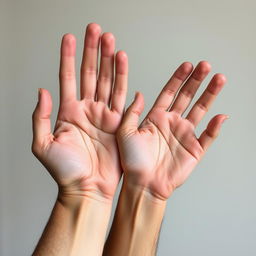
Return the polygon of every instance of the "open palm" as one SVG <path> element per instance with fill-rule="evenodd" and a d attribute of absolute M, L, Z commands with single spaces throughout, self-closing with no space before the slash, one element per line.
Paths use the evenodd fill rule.
<path fill-rule="evenodd" d="M 76 92 L 75 65 L 75 37 L 69 33 L 63 37 L 61 49 L 60 78 L 60 104 L 59 111 L 53 134 L 51 133 L 50 116 L 52 105 L 51 97 L 48 91 L 44 89 L 40 89 L 38 104 L 33 115 L 34 136 L 32 148 L 33 152 L 44 165 L 55 179 L 60 187 L 68 193 L 80 193 L 89 194 L 94 193 L 108 198 L 112 198 L 121 175 L 120 164 L 115 135 L 122 118 L 126 95 L 127 87 L 128 62 L 126 54 L 120 50 L 114 58 L 115 44 L 113 35 L 105 32 L 101 37 L 101 30 L 99 25 L 93 23 L 88 25 L 86 32 L 83 58 L 81 68 L 81 79 L 80 83 L 81 99 L 77 101 Z M 99 75 L 97 69 L 98 50 L 101 41 L 101 57 Z M 114 80 L 114 61 L 116 66 Z"/>
<path fill-rule="evenodd" d="M 118 132 L 118 142 L 121 155 L 121 160 L 125 173 L 126 179 L 135 184 L 143 187 L 155 196 L 161 199 L 167 199 L 176 187 L 180 186 L 184 182 L 219 132 L 221 124 L 228 116 L 222 115 L 217 115 L 211 120 L 206 129 L 198 139 L 194 132 L 196 127 L 203 117 L 219 92 L 222 88 L 225 82 L 225 77 L 221 74 L 216 74 L 212 79 L 206 89 L 185 118 L 182 115 L 190 104 L 192 99 L 203 80 L 210 71 L 210 65 L 206 62 L 201 61 L 192 73 L 193 66 L 189 63 L 185 62 L 177 69 L 160 94 L 155 103 L 140 126 L 138 128 L 138 123 L 139 117 L 143 110 L 143 94 L 137 93 L 134 101 L 127 111 L 122 124 Z"/>

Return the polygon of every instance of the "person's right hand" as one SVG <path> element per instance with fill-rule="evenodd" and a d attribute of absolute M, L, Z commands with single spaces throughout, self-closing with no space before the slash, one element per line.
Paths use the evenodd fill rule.
<path fill-rule="evenodd" d="M 126 182 L 138 186 L 147 191 L 155 197 L 161 199 L 166 200 L 174 190 L 184 182 L 198 162 L 200 161 L 210 145 L 217 136 L 222 124 L 228 116 L 222 114 L 214 117 L 209 123 L 205 131 L 197 138 L 194 131 L 197 126 L 210 107 L 217 95 L 223 87 L 226 80 L 223 74 L 218 74 L 214 75 L 206 89 L 198 100 L 194 105 L 186 117 L 182 116 L 190 103 L 201 83 L 210 71 L 210 66 L 207 62 L 201 61 L 192 73 L 193 67 L 191 63 L 185 62 L 177 69 L 160 94 L 151 110 L 138 128 L 138 122 L 144 106 L 143 97 L 141 93 L 137 93 L 134 101 L 127 110 L 117 134 L 119 149 Z M 184 82 L 188 77 L 188 81 Z"/>
<path fill-rule="evenodd" d="M 54 131 L 52 134 L 50 116 L 52 108 L 52 102 L 50 94 L 46 89 L 40 89 L 39 100 L 33 115 L 33 138 L 32 151 L 54 178 L 64 193 L 71 194 L 86 195 L 112 199 L 121 175 L 121 169 L 115 134 L 123 116 L 127 87 L 128 65 L 128 58 L 124 51 L 120 51 L 114 56 L 115 46 L 115 39 L 111 33 L 104 33 L 101 37 L 101 29 L 99 25 L 92 23 L 87 26 L 84 47 L 84 51 L 81 69 L 81 79 L 80 83 L 81 99 L 76 98 L 75 53 L 76 44 L 74 35 L 66 34 L 63 38 L 61 48 L 60 77 L 60 102 L 59 111 Z M 101 40 L 101 54 L 100 69 L 98 75 L 98 49 Z M 116 66 L 114 71 L 114 61 Z"/>

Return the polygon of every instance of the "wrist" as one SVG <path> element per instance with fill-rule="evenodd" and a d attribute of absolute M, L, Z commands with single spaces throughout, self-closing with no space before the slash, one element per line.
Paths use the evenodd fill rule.
<path fill-rule="evenodd" d="M 94 192 L 81 195 L 65 193 L 61 190 L 60 190 L 58 195 L 57 202 L 66 214 L 69 217 L 65 219 L 69 223 L 70 234 L 71 232 L 69 239 L 71 244 L 70 249 L 69 255 L 82 255 L 86 251 L 90 255 L 101 255 L 102 253 L 108 225 L 111 213 L 112 204 L 112 200 L 109 200 Z"/>
<path fill-rule="evenodd" d="M 155 255 L 156 248 L 162 221 L 164 214 L 166 205 L 166 201 L 154 196 L 146 187 L 131 182 L 124 177 L 124 179 L 112 227 L 104 249 L 104 255 L 109 256 L 115 255 L 126 256 Z"/>
<path fill-rule="evenodd" d="M 113 197 L 103 194 L 101 191 L 94 188 L 89 188 L 87 187 L 86 189 L 77 185 L 67 186 L 60 186 L 59 184 L 58 189 L 58 197 L 57 199 L 61 202 L 72 202 L 81 203 L 85 201 L 90 202 L 96 202 L 101 203 L 105 205 L 109 205 L 111 207 L 113 201 Z"/>
<path fill-rule="evenodd" d="M 125 172 L 123 179 L 123 186 L 127 191 L 128 189 L 131 194 L 138 193 L 136 194 L 141 193 L 149 200 L 155 203 L 161 204 L 166 203 L 167 200 L 172 193 L 174 191 L 168 189 L 168 196 L 166 193 L 162 193 L 163 189 L 159 190 L 159 186 L 163 186 L 154 180 L 152 182 L 147 176 L 144 180 L 144 178 L 137 178 L 133 176 L 135 175 L 126 174 Z"/>

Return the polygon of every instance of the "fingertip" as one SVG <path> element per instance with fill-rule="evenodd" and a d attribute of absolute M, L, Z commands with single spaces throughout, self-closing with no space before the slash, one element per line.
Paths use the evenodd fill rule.
<path fill-rule="evenodd" d="M 142 98 L 143 98 L 143 94 L 141 92 L 137 91 L 135 93 L 135 99 Z"/>
<path fill-rule="evenodd" d="M 223 88 L 226 82 L 226 77 L 222 74 L 219 73 L 215 74 L 210 82 L 208 89 L 211 93 L 217 95 Z"/>
<path fill-rule="evenodd" d="M 214 75 L 214 79 L 215 79 L 217 85 L 224 85 L 227 81 L 227 79 L 225 75 L 221 73 L 218 73 Z"/>
<path fill-rule="evenodd" d="M 136 91 L 134 100 L 133 102 L 134 108 L 136 108 L 138 113 L 140 114 L 143 111 L 144 107 L 144 97 L 142 93 L 138 91 Z"/>
<path fill-rule="evenodd" d="M 211 70 L 211 64 L 207 61 L 204 60 L 200 61 L 198 65 L 202 73 L 209 73 Z"/>
<path fill-rule="evenodd" d="M 124 51 L 121 50 L 116 53 L 116 67 L 117 73 L 122 74 L 127 74 L 128 72 L 128 57 L 125 51 Z"/>
<path fill-rule="evenodd" d="M 106 32 L 108 33 L 104 33 L 101 38 L 101 55 L 107 57 L 112 57 L 114 55 L 115 47 L 115 39 L 114 34 Z"/>
<path fill-rule="evenodd" d="M 101 27 L 96 23 L 89 23 L 86 28 L 85 37 L 84 42 L 85 46 L 84 50 L 86 47 L 98 49 L 98 47 L 101 35 Z"/>
<path fill-rule="evenodd" d="M 73 44 L 76 40 L 75 36 L 71 33 L 67 33 L 63 35 L 63 41 L 65 41 L 65 43 L 69 44 Z"/>
<path fill-rule="evenodd" d="M 115 37 L 112 33 L 108 32 L 107 32 L 103 33 L 103 34 L 101 38 L 103 43 L 107 45 L 110 45 L 114 40 L 115 42 Z"/>
<path fill-rule="evenodd" d="M 48 98 L 51 98 L 51 94 L 50 93 L 47 89 L 41 88 L 39 88 L 39 93 L 41 97 L 44 96 Z"/>
<path fill-rule="evenodd" d="M 144 104 L 143 95 L 139 92 L 137 91 L 135 94 L 134 100 L 133 101 L 130 105 L 125 113 L 124 118 L 122 124 L 123 127 L 130 127 L 130 129 L 137 129 L 138 125 L 139 118 L 144 108 Z M 123 129 L 119 130 L 122 131 L 122 130 Z"/>
<path fill-rule="evenodd" d="M 46 113 L 46 116 L 49 116 L 51 114 L 52 106 L 52 99 L 51 95 L 49 91 L 43 88 L 40 88 L 39 91 L 40 91 L 39 94 L 40 99 L 39 103 L 40 113 L 42 110 L 42 113 Z"/>
<path fill-rule="evenodd" d="M 177 69 L 174 74 L 174 76 L 180 80 L 185 80 L 188 75 L 193 71 L 193 67 L 192 63 L 188 62 L 183 62 Z"/>
<path fill-rule="evenodd" d="M 140 102 L 141 105 L 144 105 L 144 97 L 142 93 L 138 91 L 136 91 L 135 96 L 135 101 Z"/>
<path fill-rule="evenodd" d="M 229 118 L 229 116 L 225 114 L 219 114 L 215 116 L 210 120 L 210 121 L 207 127 L 208 129 L 212 130 L 219 129 L 222 124 Z"/>
<path fill-rule="evenodd" d="M 40 100 L 42 92 L 42 88 L 38 88 L 38 103 Z"/>
<path fill-rule="evenodd" d="M 192 63 L 187 61 L 185 62 L 183 62 L 181 66 L 181 68 L 182 72 L 188 74 L 192 72 L 193 68 L 194 68 Z"/>
<path fill-rule="evenodd" d="M 183 72 L 187 73 L 191 72 L 192 68 L 193 70 L 193 64 L 191 62 L 185 61 L 187 62 L 183 62 L 181 65 L 181 69 L 182 67 Z"/>
<path fill-rule="evenodd" d="M 122 50 L 119 50 L 116 55 L 116 59 L 117 58 L 122 61 L 126 61 L 128 58 L 128 56 L 126 52 Z"/>
<path fill-rule="evenodd" d="M 221 117 L 222 115 L 221 120 L 221 124 L 222 124 L 231 117 L 228 115 L 222 114 Z"/>
<path fill-rule="evenodd" d="M 68 33 L 64 35 L 62 39 L 61 50 L 62 57 L 63 56 L 75 56 L 76 44 L 76 39 L 74 35 L 70 33 Z"/>
<path fill-rule="evenodd" d="M 94 35 L 99 35 L 101 32 L 101 26 L 98 24 L 94 22 L 92 22 L 88 24 L 86 28 L 86 32 L 91 34 Z"/>
<path fill-rule="evenodd" d="M 135 92 L 134 101 L 136 101 L 138 99 L 139 95 L 140 92 L 138 91 Z"/>
<path fill-rule="evenodd" d="M 207 76 L 211 69 L 211 65 L 206 61 L 200 61 L 197 65 L 192 75 L 194 79 L 199 80 L 197 81 L 201 81 Z"/>
<path fill-rule="evenodd" d="M 208 124 L 206 129 L 201 135 L 199 139 L 199 141 L 204 150 L 208 150 L 207 149 L 218 136 L 222 126 L 223 122 L 229 118 L 229 116 L 224 114 L 218 114 L 212 118 Z"/>
<path fill-rule="evenodd" d="M 43 88 L 38 88 L 38 103 L 39 105 L 42 100 L 43 95 L 48 92 L 45 91 L 48 91 L 43 89 Z"/>

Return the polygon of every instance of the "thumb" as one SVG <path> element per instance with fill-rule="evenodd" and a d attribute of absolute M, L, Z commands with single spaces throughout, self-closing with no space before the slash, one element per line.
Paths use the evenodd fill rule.
<path fill-rule="evenodd" d="M 122 122 L 121 127 L 126 129 L 127 128 L 132 128 L 137 129 L 139 124 L 139 118 L 144 108 L 144 100 L 143 96 L 140 92 L 136 92 L 134 100 L 125 113 Z"/>
<path fill-rule="evenodd" d="M 47 90 L 39 88 L 38 93 L 38 102 L 32 116 L 33 124 L 33 133 L 32 152 L 36 154 L 37 154 L 41 148 L 47 136 L 49 139 L 49 135 L 51 135 L 51 126 L 50 115 L 52 111 L 52 101 L 50 93 Z"/>

